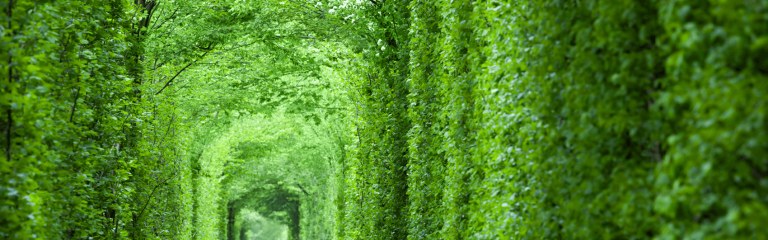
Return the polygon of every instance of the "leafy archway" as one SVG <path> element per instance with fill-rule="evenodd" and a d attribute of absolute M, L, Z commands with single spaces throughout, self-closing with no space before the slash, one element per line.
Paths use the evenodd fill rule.
<path fill-rule="evenodd" d="M 272 179 L 266 183 L 261 183 L 260 186 L 256 187 L 236 200 L 231 200 L 228 204 L 228 239 L 236 239 L 237 232 L 242 232 L 235 227 L 236 223 L 236 216 L 244 209 L 251 210 L 273 221 L 283 224 L 289 228 L 290 236 L 298 237 L 300 233 L 300 207 L 301 203 L 299 194 L 295 192 L 297 190 L 286 187 L 276 179 Z"/>
<path fill-rule="evenodd" d="M 289 236 L 293 239 L 305 238 L 316 239 L 328 239 L 333 235 L 335 208 L 331 200 L 335 199 L 336 190 L 333 181 L 341 158 L 344 141 L 343 129 L 332 121 L 341 117 L 336 115 L 326 115 L 324 120 L 318 123 L 302 114 L 288 113 L 287 108 L 268 116 L 244 116 L 228 122 L 220 122 L 210 129 L 216 132 L 216 138 L 207 140 L 205 144 L 201 144 L 199 188 L 196 199 L 198 212 L 196 221 L 203 225 L 207 222 L 215 222 L 220 218 L 220 225 L 211 227 L 217 228 L 229 239 L 239 239 L 243 234 L 244 219 L 239 216 L 243 211 L 253 212 L 270 220 L 287 226 Z M 217 213 L 209 216 L 210 211 Z"/>

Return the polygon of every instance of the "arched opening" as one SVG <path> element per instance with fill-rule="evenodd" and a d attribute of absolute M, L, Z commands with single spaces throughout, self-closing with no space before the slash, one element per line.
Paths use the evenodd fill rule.
<path fill-rule="evenodd" d="M 212 208 L 208 211 L 218 212 L 218 217 L 223 224 L 218 227 L 228 240 L 244 239 L 248 236 L 258 239 L 261 233 L 277 234 L 273 225 L 285 226 L 285 236 L 289 239 L 329 239 L 333 236 L 335 209 L 333 201 L 337 192 L 332 181 L 342 155 L 343 142 L 339 138 L 337 125 L 331 123 L 332 117 L 319 123 L 305 119 L 303 115 L 280 112 L 270 116 L 255 116 L 243 117 L 221 125 L 226 127 L 216 128 L 219 137 L 208 142 L 201 155 L 201 172 L 218 170 L 217 178 L 209 178 L 211 186 L 219 186 L 220 192 L 210 192 L 220 197 L 218 203 L 219 209 Z M 199 198 L 200 211 L 204 209 L 204 198 Z M 201 218 L 213 218 L 201 212 L 196 213 Z M 270 227 L 269 231 L 262 231 L 264 227 Z"/>
<path fill-rule="evenodd" d="M 264 217 L 256 212 L 246 208 L 241 210 L 237 216 L 237 224 L 235 224 L 233 232 L 234 236 L 233 239 L 246 240 L 289 240 L 289 231 L 288 226 Z"/>
<path fill-rule="evenodd" d="M 271 179 L 268 183 L 263 183 L 244 194 L 239 198 L 234 200 L 230 200 L 227 207 L 228 216 L 227 221 L 227 234 L 229 240 L 243 240 L 244 231 L 248 230 L 244 225 L 248 224 L 244 221 L 250 218 L 243 218 L 242 214 L 255 214 L 263 219 L 264 224 L 258 226 L 262 228 L 269 227 L 266 223 L 276 223 L 287 228 L 287 237 L 294 239 L 298 238 L 300 233 L 300 197 L 295 190 L 283 185 L 275 179 Z"/>

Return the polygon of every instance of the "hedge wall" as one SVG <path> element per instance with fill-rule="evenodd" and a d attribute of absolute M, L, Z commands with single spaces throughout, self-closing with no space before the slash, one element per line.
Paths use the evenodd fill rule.
<path fill-rule="evenodd" d="M 377 29 L 365 38 L 370 46 L 361 58 L 367 61 L 353 61 L 350 66 L 354 71 L 346 74 L 350 79 L 350 96 L 355 106 L 353 123 L 356 127 L 356 148 L 350 152 L 345 177 L 347 192 L 339 195 L 346 198 L 340 201 L 345 205 L 337 206 L 341 211 L 343 223 L 339 227 L 342 231 L 337 231 L 340 238 L 361 239 L 400 239 L 407 234 L 407 205 L 408 201 L 407 170 L 408 157 L 407 134 L 411 126 L 407 116 L 408 102 L 408 87 L 407 83 L 409 55 L 407 45 L 408 20 L 410 12 L 401 6 L 408 5 L 406 0 L 376 2 L 364 11 L 367 16 L 371 16 L 363 27 Z"/>
<path fill-rule="evenodd" d="M 131 18 L 125 12 L 136 12 L 128 1 L 116 0 L 102 1 L 88 0 L 55 1 L 47 0 L 14 0 L 0 2 L 0 82 L 0 191 L 0 239 L 164 239 L 190 235 L 189 212 L 190 188 L 188 164 L 180 159 L 184 158 L 185 127 L 176 121 L 178 112 L 173 106 L 173 97 L 140 96 L 136 93 L 147 92 L 147 86 L 133 83 L 142 73 L 132 74 L 127 68 L 142 65 L 138 59 L 124 56 L 134 54 L 132 47 L 142 43 L 132 35 Z"/>
<path fill-rule="evenodd" d="M 407 192 L 408 226 L 399 239 L 433 239 L 767 239 L 768 204 L 768 125 L 765 119 L 768 82 L 768 1 L 636 0 L 429 1 L 410 1 L 410 58 L 408 84 L 408 165 Z M 359 184 L 386 185 L 401 184 L 373 179 L 369 182 L 357 181 L 359 192 L 367 192 Z M 374 146 L 374 142 L 360 141 L 358 151 Z M 390 130 L 371 133 L 381 138 L 392 137 Z M 367 156 L 388 157 L 377 152 L 366 152 Z M 381 239 L 371 234 L 367 239 Z"/>

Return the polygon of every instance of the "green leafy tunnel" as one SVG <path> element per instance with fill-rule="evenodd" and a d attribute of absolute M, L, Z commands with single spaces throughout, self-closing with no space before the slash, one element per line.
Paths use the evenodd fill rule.
<path fill-rule="evenodd" d="M 0 0 L 0 239 L 220 239 L 224 240 L 425 239 L 768 239 L 768 3 L 764 0 L 163 0 Z"/>

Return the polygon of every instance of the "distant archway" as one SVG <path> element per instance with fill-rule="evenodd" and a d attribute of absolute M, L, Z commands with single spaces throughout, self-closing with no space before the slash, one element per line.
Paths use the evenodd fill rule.
<path fill-rule="evenodd" d="M 299 189 L 282 183 L 279 179 L 273 178 L 256 187 L 251 190 L 237 199 L 228 202 L 227 235 L 230 240 L 236 240 L 236 231 L 235 227 L 236 215 L 243 209 L 249 209 L 254 211 L 265 217 L 285 225 L 289 228 L 289 237 L 297 240 L 300 232 L 300 207 L 301 205 Z"/>

